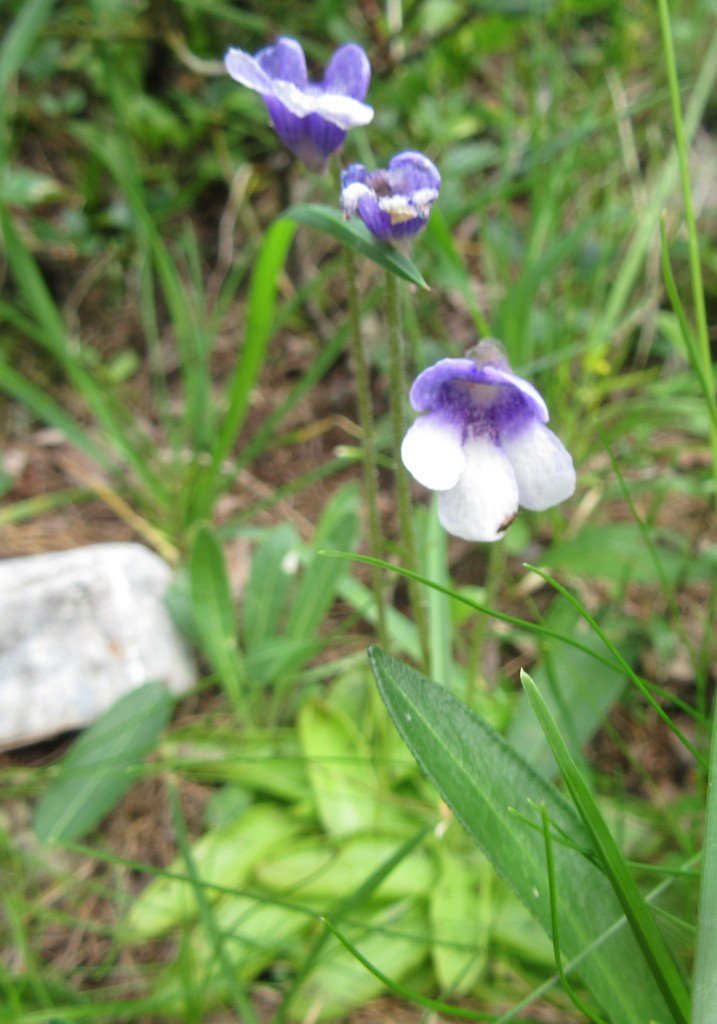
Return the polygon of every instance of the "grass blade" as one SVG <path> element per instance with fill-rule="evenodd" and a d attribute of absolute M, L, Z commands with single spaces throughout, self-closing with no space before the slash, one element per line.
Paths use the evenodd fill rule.
<path fill-rule="evenodd" d="M 137 429 L 127 410 L 118 410 L 107 389 L 96 383 L 82 365 L 81 356 L 71 347 L 64 321 L 36 262 L 24 243 L 7 209 L 0 203 L 0 225 L 7 260 L 18 288 L 26 305 L 42 329 L 37 338 L 58 362 L 107 434 L 108 439 L 131 467 L 153 497 L 162 504 L 169 504 L 168 492 L 157 476 L 150 470 L 141 438 L 138 444 L 133 443 L 130 432 Z"/>
<path fill-rule="evenodd" d="M 192 885 L 201 921 L 212 946 L 237 1014 L 237 1019 L 249 1024 L 258 1024 L 258 1018 L 248 996 L 240 982 L 224 948 L 225 937 L 218 926 L 215 916 L 201 882 L 196 864 L 190 848 L 178 790 L 174 781 L 171 782 L 169 792 L 173 821 L 179 847 L 187 868 L 187 874 Z"/>
<path fill-rule="evenodd" d="M 520 678 L 542 727 L 570 794 L 588 832 L 594 848 L 629 923 L 656 984 L 670 1009 L 674 1020 L 686 1024 L 689 1020 L 689 996 L 683 977 L 656 924 L 654 918 L 600 812 L 596 802 L 561 736 L 554 719 L 534 682 L 523 670 Z"/>
<path fill-rule="evenodd" d="M 693 1024 L 713 1024 L 717 1002 L 717 730 L 713 722 L 709 777 L 708 781 L 704 848 L 698 916 L 696 954 L 693 983 Z"/>
<path fill-rule="evenodd" d="M 544 579 L 574 607 L 614 657 L 628 677 L 664 723 L 690 752 L 701 766 L 706 769 L 704 758 L 685 734 L 672 720 L 669 715 L 653 695 L 645 681 L 638 675 L 609 638 L 595 618 L 591 615 L 574 594 L 543 570 L 528 563 L 524 563 L 526 567 Z"/>
<path fill-rule="evenodd" d="M 294 224 L 278 219 L 269 228 L 254 266 L 249 293 L 246 330 L 243 348 L 226 393 L 226 411 L 212 448 L 211 464 L 203 475 L 192 512 L 193 517 L 209 514 L 216 492 L 218 479 L 223 462 L 230 454 L 244 422 L 249 406 L 250 396 L 263 365 L 274 322 L 279 277 L 283 269 L 296 228 Z"/>
<path fill-rule="evenodd" d="M 5 120 L 4 104 L 12 78 L 17 74 L 30 53 L 36 39 L 49 17 L 54 5 L 54 0 L 31 0 L 20 7 L 19 12 L 7 31 L 0 50 L 0 125 Z M 4 133 L 0 131 L 0 154 L 2 154 Z"/>

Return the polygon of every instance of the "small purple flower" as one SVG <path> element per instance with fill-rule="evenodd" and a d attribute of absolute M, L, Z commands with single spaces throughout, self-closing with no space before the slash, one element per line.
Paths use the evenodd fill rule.
<path fill-rule="evenodd" d="M 407 238 L 419 232 L 426 224 L 433 204 L 438 196 L 441 184 L 441 177 L 435 165 L 421 152 L 407 151 L 394 156 L 385 170 L 369 171 L 361 164 L 352 164 L 341 173 L 341 205 L 346 219 L 357 213 L 375 237 L 383 241 L 393 241 Z"/>
<path fill-rule="evenodd" d="M 410 395 L 411 404 L 421 415 L 408 430 L 400 451 L 406 468 L 422 485 L 439 492 L 439 518 L 446 531 L 470 541 L 494 541 L 500 539 L 518 512 L 519 505 L 540 512 L 572 496 L 577 482 L 572 458 L 556 435 L 545 426 L 549 418 L 544 400 L 530 383 L 513 373 L 499 344 L 486 338 L 470 351 L 469 358 L 444 358 L 421 373 L 414 382 Z"/>
<path fill-rule="evenodd" d="M 373 109 L 362 101 L 367 94 L 371 73 L 367 56 L 361 47 L 355 44 L 344 45 L 335 52 L 320 83 L 309 83 L 305 57 L 300 42 L 288 37 L 280 37 L 274 45 L 266 47 L 253 56 L 239 49 L 230 48 L 225 57 L 225 65 L 232 78 L 260 94 L 264 100 L 274 127 L 285 146 L 314 171 L 325 171 L 329 156 L 341 146 L 350 128 L 369 123 L 373 117 Z"/>

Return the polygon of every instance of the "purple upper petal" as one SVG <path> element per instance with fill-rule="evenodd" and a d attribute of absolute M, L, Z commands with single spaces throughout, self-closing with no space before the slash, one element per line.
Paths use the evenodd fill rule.
<path fill-rule="evenodd" d="M 290 82 L 302 89 L 306 87 L 308 80 L 306 62 L 303 50 L 299 42 L 291 37 L 280 37 L 275 44 L 267 47 L 258 52 L 254 58 L 262 69 L 270 78 Z"/>
<path fill-rule="evenodd" d="M 366 54 L 362 48 L 356 44 L 351 43 L 340 47 L 335 53 L 327 66 L 322 85 L 324 91 L 346 95 L 358 100 L 363 100 L 367 93 L 371 76 L 371 68 Z"/>
<path fill-rule="evenodd" d="M 368 184 L 369 180 L 374 172 L 370 172 L 365 166 L 359 163 L 354 163 L 349 165 L 342 171 L 341 176 L 342 192 L 348 185 L 356 183 Z"/>
<path fill-rule="evenodd" d="M 441 176 L 433 162 L 422 153 L 415 151 L 405 151 L 394 156 L 389 163 L 388 168 L 389 181 L 394 192 L 409 195 L 421 190 L 428 189 L 438 192 L 441 186 Z"/>
<path fill-rule="evenodd" d="M 547 423 L 548 417 L 547 407 L 537 390 L 528 382 L 507 369 L 487 363 L 479 366 L 468 358 L 446 358 L 423 371 L 416 379 L 410 393 L 410 401 L 415 411 L 440 413 L 448 422 L 460 425 L 465 434 L 488 434 L 497 441 L 502 434 L 507 435 L 523 429 L 532 419 Z"/>

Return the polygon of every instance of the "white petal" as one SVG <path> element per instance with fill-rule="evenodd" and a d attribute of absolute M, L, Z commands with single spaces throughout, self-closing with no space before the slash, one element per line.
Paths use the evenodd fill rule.
<path fill-rule="evenodd" d="M 571 456 L 556 435 L 536 419 L 525 430 L 509 441 L 501 439 L 502 446 L 513 469 L 518 484 L 520 505 L 534 511 L 542 511 L 570 497 L 576 488 L 576 475 Z"/>
<path fill-rule="evenodd" d="M 401 449 L 401 457 L 405 466 L 417 481 L 432 490 L 445 491 L 456 485 L 465 466 L 465 459 L 459 430 L 446 423 L 444 419 L 431 415 L 425 415 L 416 420 L 405 435 Z"/>
<path fill-rule="evenodd" d="M 370 123 L 374 116 L 374 111 L 371 106 L 351 97 L 333 93 L 325 93 L 317 98 L 316 112 L 326 119 L 345 130 Z"/>
<path fill-rule="evenodd" d="M 455 536 L 471 541 L 497 541 L 518 511 L 518 487 L 511 466 L 502 450 L 486 438 L 480 437 L 467 443 L 464 448 L 466 466 L 456 486 L 439 495 L 439 519 L 446 530 Z"/>
<path fill-rule="evenodd" d="M 271 92 L 294 116 L 303 117 L 316 112 L 317 94 L 303 91 L 291 82 L 275 79 L 271 83 Z"/>
<path fill-rule="evenodd" d="M 304 117 L 315 113 L 346 131 L 356 125 L 365 125 L 371 121 L 374 113 L 372 108 L 366 104 L 347 96 L 336 94 L 325 94 L 318 91 L 303 91 L 292 83 L 276 79 L 271 82 L 271 93 L 292 113 L 298 117 Z"/>
<path fill-rule="evenodd" d="M 273 81 L 260 66 L 254 57 L 244 51 L 231 47 L 225 55 L 225 66 L 230 76 L 240 83 L 253 90 L 263 94 L 271 95 L 273 91 Z"/>
<path fill-rule="evenodd" d="M 341 197 L 341 205 L 344 212 L 347 216 L 353 216 L 357 211 L 359 201 L 364 198 L 373 196 L 374 194 L 370 188 L 361 182 L 354 182 L 342 188 Z"/>

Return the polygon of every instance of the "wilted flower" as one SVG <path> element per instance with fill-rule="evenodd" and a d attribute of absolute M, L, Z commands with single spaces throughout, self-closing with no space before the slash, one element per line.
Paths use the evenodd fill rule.
<path fill-rule="evenodd" d="M 385 170 L 368 171 L 362 164 L 352 164 L 341 173 L 341 206 L 347 219 L 357 213 L 375 237 L 384 241 L 392 241 L 410 237 L 425 227 L 433 204 L 438 196 L 441 184 L 441 177 L 435 165 L 421 152 L 407 151 L 394 156 Z"/>
<path fill-rule="evenodd" d="M 300 42 L 288 37 L 280 37 L 275 44 L 263 49 L 253 56 L 239 49 L 230 48 L 225 57 L 225 65 L 232 78 L 260 94 L 264 100 L 274 127 L 285 146 L 314 171 L 324 171 L 329 156 L 343 144 L 347 129 L 367 124 L 373 119 L 373 109 L 362 101 L 367 93 L 371 72 L 367 56 L 361 47 L 355 44 L 344 45 L 335 52 L 320 83 L 309 83 L 305 57 Z"/>
<path fill-rule="evenodd" d="M 482 340 L 469 354 L 470 358 L 444 358 L 421 373 L 414 382 L 410 395 L 411 405 L 422 414 L 408 430 L 401 448 L 402 461 L 413 476 L 423 485 L 439 492 L 439 519 L 446 530 L 453 535 L 472 541 L 498 541 L 517 513 L 519 505 L 534 511 L 542 511 L 570 497 L 575 490 L 576 478 L 572 458 L 556 435 L 545 426 L 549 418 L 544 400 L 530 383 L 513 373 L 499 344 L 491 340 Z"/>

